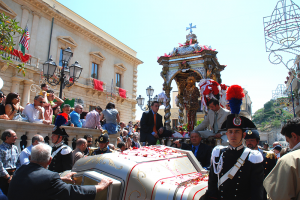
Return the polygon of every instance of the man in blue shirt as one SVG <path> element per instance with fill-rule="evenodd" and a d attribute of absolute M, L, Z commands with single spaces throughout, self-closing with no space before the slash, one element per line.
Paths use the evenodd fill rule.
<path fill-rule="evenodd" d="M 80 120 L 80 114 L 82 113 L 83 109 L 82 105 L 78 104 L 75 107 L 74 111 L 72 111 L 72 113 L 70 115 L 71 121 L 75 126 L 76 127 L 82 127 L 82 122 Z"/>
<path fill-rule="evenodd" d="M 21 166 L 22 165 L 26 165 L 30 163 L 29 156 L 31 155 L 31 151 L 32 147 L 40 143 L 40 142 L 44 142 L 44 138 L 41 135 L 37 134 L 32 137 L 32 145 L 31 145 L 23 150 L 20 154 L 19 158 Z"/>

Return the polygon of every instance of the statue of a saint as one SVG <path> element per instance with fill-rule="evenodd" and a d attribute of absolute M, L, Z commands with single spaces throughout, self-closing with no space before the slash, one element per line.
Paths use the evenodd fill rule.
<path fill-rule="evenodd" d="M 184 90 L 183 96 L 185 107 L 187 111 L 188 123 L 188 130 L 189 132 L 193 130 L 194 128 L 196 117 L 196 113 L 199 107 L 198 98 L 200 97 L 200 93 L 198 88 L 195 85 L 196 80 L 194 76 L 189 76 L 187 79 L 187 85 L 185 89 Z"/>

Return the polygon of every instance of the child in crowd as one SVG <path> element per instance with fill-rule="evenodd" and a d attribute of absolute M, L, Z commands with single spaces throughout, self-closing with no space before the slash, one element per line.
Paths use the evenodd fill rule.
<path fill-rule="evenodd" d="M 39 94 L 39 95 L 44 96 L 46 103 L 48 103 L 47 96 L 50 94 L 47 93 L 48 87 L 48 85 L 44 83 L 42 84 L 41 85 L 41 90 Z M 50 103 L 52 106 L 51 102 Z M 54 104 L 53 101 L 52 103 Z"/>
<path fill-rule="evenodd" d="M 124 142 L 119 142 L 117 146 L 118 149 L 119 147 L 118 151 L 119 150 L 122 152 L 126 150 L 126 147 Z"/>

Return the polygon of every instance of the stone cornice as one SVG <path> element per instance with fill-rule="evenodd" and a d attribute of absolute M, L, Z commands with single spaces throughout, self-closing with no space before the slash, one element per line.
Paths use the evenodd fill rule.
<path fill-rule="evenodd" d="M 73 49 L 77 47 L 78 45 L 72 37 L 68 36 L 58 36 L 57 39 L 59 41 L 66 44 L 72 48 L 73 48 Z"/>
<path fill-rule="evenodd" d="M 28 10 L 30 14 L 31 13 L 32 13 L 31 9 L 24 5 L 21 6 L 22 10 Z"/>
<path fill-rule="evenodd" d="M 3 11 L 5 14 L 13 19 L 14 18 L 18 15 L 9 7 L 1 0 L 0 1 L 0 6 L 1 4 L 0 9 L 1 14 Z"/>
<path fill-rule="evenodd" d="M 39 17 L 40 19 L 41 17 L 41 15 L 40 14 L 36 12 L 32 12 L 32 14 Z"/>
<path fill-rule="evenodd" d="M 61 13 L 56 10 L 49 5 L 45 3 L 40 0 L 12 0 L 20 4 L 27 3 L 27 6 L 32 10 L 39 13 L 42 16 L 50 20 L 53 16 L 55 19 L 55 23 L 59 22 L 66 27 L 68 27 L 85 36 L 109 50 L 124 58 L 129 62 L 138 65 L 143 63 L 142 61 L 135 57 L 131 55 L 122 49 L 113 44 L 102 37 L 89 30 L 73 20 Z"/>

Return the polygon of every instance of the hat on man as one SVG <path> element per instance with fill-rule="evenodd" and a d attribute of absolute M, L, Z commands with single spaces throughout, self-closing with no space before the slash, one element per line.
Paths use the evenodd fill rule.
<path fill-rule="evenodd" d="M 107 134 L 101 134 L 98 139 L 99 143 L 107 143 L 109 138 Z"/>
<path fill-rule="evenodd" d="M 247 130 L 252 130 L 252 131 L 257 128 L 256 127 L 254 123 L 252 121 L 245 117 L 241 116 L 237 116 L 235 114 L 231 114 L 227 116 L 227 120 L 222 124 L 220 132 L 221 131 L 227 131 L 229 129 L 235 128 L 239 128 L 243 130 L 243 132 Z M 238 117 L 238 120 L 236 120 L 237 118 Z"/>
<path fill-rule="evenodd" d="M 229 102 L 230 107 L 231 111 L 232 114 L 231 114 L 227 116 L 227 120 L 222 124 L 221 129 L 220 131 L 224 131 L 233 128 L 239 128 L 243 130 L 244 131 L 248 129 L 250 130 L 255 129 L 256 129 L 256 127 L 252 121 L 245 117 L 239 115 L 242 103 L 242 100 L 245 96 L 244 92 L 242 87 L 238 85 L 233 85 L 229 87 L 227 91 L 226 98 Z"/>
<path fill-rule="evenodd" d="M 65 113 L 62 113 L 58 114 L 58 115 L 55 122 L 55 126 L 59 127 L 64 124 L 68 121 L 68 114 Z"/>
<path fill-rule="evenodd" d="M 53 128 L 52 134 L 54 134 L 64 137 L 69 137 L 69 136 L 66 132 L 64 128 L 60 128 L 56 126 Z"/>
<path fill-rule="evenodd" d="M 281 151 L 282 149 L 283 148 L 279 145 L 277 145 L 273 148 L 276 150 Z"/>
<path fill-rule="evenodd" d="M 244 139 L 256 139 L 260 140 L 259 132 L 256 130 L 246 130 L 245 133 L 246 131 L 246 135 Z"/>

